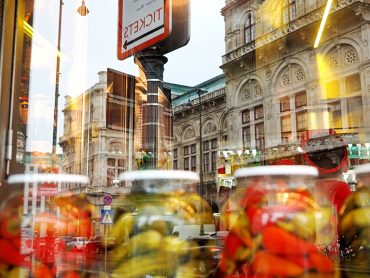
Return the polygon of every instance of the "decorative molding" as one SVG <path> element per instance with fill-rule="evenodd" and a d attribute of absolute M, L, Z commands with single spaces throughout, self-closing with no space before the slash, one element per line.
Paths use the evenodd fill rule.
<path fill-rule="evenodd" d="M 254 51 L 259 48 L 269 44 L 281 38 L 286 36 L 286 35 L 311 24 L 317 21 L 321 20 L 324 10 L 325 6 L 323 6 L 307 14 L 300 17 L 294 21 L 258 38 L 250 43 L 242 46 L 223 55 L 222 60 L 223 65 L 238 59 L 243 56 Z M 332 14 L 351 5 L 352 5 L 356 2 L 361 3 L 365 0 L 338 0 L 337 5 L 333 6 L 330 13 Z M 358 7 L 358 13 L 365 17 L 369 14 L 369 21 L 370 19 L 370 12 L 364 12 L 368 10 L 362 7 Z"/>

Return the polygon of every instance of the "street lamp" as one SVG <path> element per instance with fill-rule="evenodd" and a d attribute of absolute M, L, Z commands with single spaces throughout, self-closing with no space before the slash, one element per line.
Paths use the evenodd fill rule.
<path fill-rule="evenodd" d="M 82 0 L 82 4 L 81 5 L 77 10 L 78 13 L 82 16 L 86 16 L 89 12 L 88 8 L 86 7 L 85 2 L 86 1 Z"/>
<path fill-rule="evenodd" d="M 203 214 L 204 209 L 203 206 L 203 148 L 202 143 L 203 145 L 202 138 L 202 106 L 201 95 L 207 91 L 201 89 L 197 89 L 193 91 L 188 92 L 190 96 L 190 93 L 194 92 L 196 93 L 198 97 L 199 113 L 199 129 L 200 155 L 199 162 L 200 166 L 199 170 L 200 182 L 199 192 L 201 199 L 201 220 L 200 231 L 200 235 L 205 235 L 204 231 Z M 190 106 L 191 104 L 190 100 L 189 98 Z"/>
<path fill-rule="evenodd" d="M 54 112 L 53 124 L 52 159 L 52 166 L 56 165 L 58 160 L 57 158 L 57 154 L 56 150 L 57 146 L 57 137 L 58 115 L 58 99 L 60 95 L 59 87 L 60 77 L 60 64 L 61 36 L 62 20 L 63 0 L 59 0 L 59 10 L 58 27 L 57 50 L 56 64 L 55 85 L 55 89 Z M 82 4 L 77 11 L 81 16 L 86 16 L 89 11 L 85 5 L 85 1 L 82 0 Z"/>

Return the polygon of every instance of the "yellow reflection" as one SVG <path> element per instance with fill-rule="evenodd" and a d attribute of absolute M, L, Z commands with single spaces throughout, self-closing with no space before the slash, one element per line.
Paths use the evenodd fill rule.
<path fill-rule="evenodd" d="M 321 54 L 317 54 L 316 58 L 317 64 L 317 69 L 319 77 L 319 82 L 321 94 L 321 99 L 337 98 L 338 96 L 339 91 L 335 91 L 335 84 L 330 85 L 331 83 L 327 82 L 330 80 L 335 76 L 325 56 Z M 327 89 L 326 85 L 328 85 Z"/>
<path fill-rule="evenodd" d="M 23 21 L 24 32 L 28 37 L 32 38 L 37 42 L 44 46 L 56 53 L 58 57 L 61 57 L 61 52 L 54 48 L 53 45 L 40 34 L 35 31 L 32 26 L 25 21 Z"/>
<path fill-rule="evenodd" d="M 283 16 L 282 12 L 283 8 L 283 0 L 266 0 L 260 7 L 258 10 L 258 14 L 261 16 L 262 20 L 263 21 L 274 28 L 278 28 L 282 26 L 283 24 Z"/>
<path fill-rule="evenodd" d="M 329 14 L 332 2 L 332 0 L 328 0 L 327 4 L 326 5 L 324 13 L 320 25 L 316 39 L 314 44 L 314 48 L 317 48 L 319 44 L 323 31 L 324 28 Z"/>
<path fill-rule="evenodd" d="M 329 111 L 325 110 L 318 111 L 312 112 L 309 113 L 309 128 L 310 130 L 321 129 L 328 129 L 329 127 Z"/>
<path fill-rule="evenodd" d="M 109 87 L 108 85 L 105 92 L 108 93 L 112 93 L 113 91 L 113 83 L 112 81 L 109 85 Z"/>

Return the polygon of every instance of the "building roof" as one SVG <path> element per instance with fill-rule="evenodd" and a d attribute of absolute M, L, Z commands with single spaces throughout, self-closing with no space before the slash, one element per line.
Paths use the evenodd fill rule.
<path fill-rule="evenodd" d="M 226 87 L 224 73 L 219 75 L 192 87 L 187 86 L 183 86 L 183 91 L 181 95 L 179 95 L 175 96 L 172 100 L 172 106 L 175 107 L 183 104 L 188 102 L 189 100 L 193 100 L 198 98 L 198 96 L 196 92 L 197 89 L 201 89 L 207 92 L 203 94 L 205 94 L 210 93 L 225 87 L 225 85 Z M 165 83 L 165 87 L 170 89 L 173 90 L 171 85 L 175 85 L 174 90 L 178 84 L 169 83 Z M 172 95 L 174 95 L 173 92 Z"/>

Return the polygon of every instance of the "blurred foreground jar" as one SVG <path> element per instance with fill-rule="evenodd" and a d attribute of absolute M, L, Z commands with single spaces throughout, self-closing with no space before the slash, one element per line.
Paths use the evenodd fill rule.
<path fill-rule="evenodd" d="M 221 274 L 216 276 L 222 276 L 234 274 L 251 277 L 310 277 L 315 275 L 329 277 L 334 273 L 333 262 L 321 253 L 320 249 L 315 243 L 318 234 L 324 233 L 329 223 L 329 219 L 323 219 L 323 215 L 317 213 L 318 208 L 312 194 L 315 180 L 318 174 L 317 168 L 308 166 L 263 166 L 240 169 L 234 175 L 238 181 L 234 201 L 240 206 L 240 214 L 232 226 L 225 242 L 225 246 L 219 269 Z"/>
<path fill-rule="evenodd" d="M 1 233 L 0 240 L 0 277 L 73 277 L 87 277 L 90 270 L 98 272 L 94 267 L 96 260 L 80 250 L 76 251 L 68 245 L 64 239 L 73 237 L 88 238 L 91 234 L 91 215 L 93 207 L 81 192 L 82 188 L 89 184 L 89 179 L 85 176 L 77 175 L 59 174 L 55 171 L 47 174 L 18 174 L 10 176 L 7 181 L 9 185 L 0 188 Z"/>
<path fill-rule="evenodd" d="M 9 185 L 7 184 L 0 187 L 0 277 L 26 277 L 31 262 L 29 256 L 21 253 L 21 228 L 23 212 L 23 195 L 22 186 L 18 185 Z"/>
<path fill-rule="evenodd" d="M 367 164 L 356 167 L 355 172 L 357 179 L 357 190 L 350 195 L 346 200 L 340 212 L 339 223 L 341 251 L 341 255 L 343 267 L 348 275 L 351 277 L 370 277 L 370 164 Z"/>
<path fill-rule="evenodd" d="M 158 277 L 201 277 L 197 264 L 201 249 L 194 241 L 184 239 L 172 233 L 175 230 L 181 233 L 181 227 L 189 226 L 198 227 L 197 235 L 201 227 L 200 223 L 212 223 L 212 212 L 209 205 L 200 198 L 195 189 L 199 182 L 199 176 L 195 173 L 186 171 L 146 170 L 144 171 L 128 172 L 121 175 L 119 179 L 125 183 L 123 187 L 126 191 L 116 204 L 115 210 L 114 223 L 109 235 L 116 240 L 109 254 L 109 270 L 113 277 L 145 277 L 146 275 Z M 203 266 L 203 277 L 207 277 L 207 262 Z"/>

